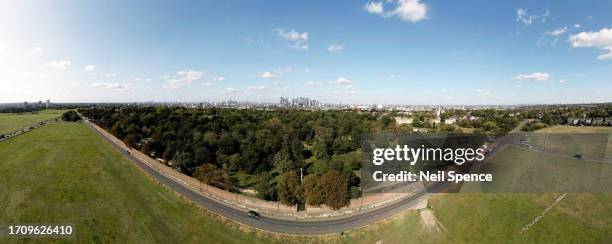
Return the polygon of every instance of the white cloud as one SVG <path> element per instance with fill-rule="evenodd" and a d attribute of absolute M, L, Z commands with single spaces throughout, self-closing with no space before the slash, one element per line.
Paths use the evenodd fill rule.
<path fill-rule="evenodd" d="M 398 0 L 398 6 L 394 12 L 399 18 L 405 21 L 414 23 L 426 18 L 427 8 L 425 4 L 419 2 L 419 0 Z"/>
<path fill-rule="evenodd" d="M 194 81 L 199 80 L 203 77 L 203 72 L 190 70 L 185 70 L 181 71 L 178 71 L 175 76 L 175 77 L 171 79 L 166 81 L 166 85 L 163 86 L 171 90 L 176 90 L 188 85 Z"/>
<path fill-rule="evenodd" d="M 33 47 L 33 48 L 24 54 L 27 56 L 36 56 L 41 53 L 43 52 L 43 48 L 39 46 L 35 46 L 37 47 Z"/>
<path fill-rule="evenodd" d="M 608 29 L 604 28 L 597 32 L 582 32 L 578 34 L 570 36 L 569 41 L 573 47 L 603 47 L 612 46 L 612 28 Z"/>
<path fill-rule="evenodd" d="M 537 43 L 538 45 L 543 44 L 547 44 L 551 46 L 555 46 L 557 43 L 559 39 L 559 37 L 567 32 L 567 27 L 563 26 L 565 27 L 560 27 L 554 30 L 550 31 L 546 31 L 542 37 L 540 37 Z M 551 36 L 552 39 L 550 40 L 545 36 Z"/>
<path fill-rule="evenodd" d="M 581 25 L 577 23 L 578 24 L 574 24 L 573 27 L 576 28 L 580 28 L 581 26 Z"/>
<path fill-rule="evenodd" d="M 274 79 L 279 77 L 283 75 L 292 71 L 292 68 L 289 67 L 284 69 L 279 69 L 272 71 L 267 71 L 260 74 L 260 77 L 266 79 Z"/>
<path fill-rule="evenodd" d="M 541 15 L 531 15 L 529 14 L 527 9 L 522 8 L 518 8 L 516 11 L 516 22 L 521 22 L 526 25 L 531 25 L 535 20 L 540 19 L 542 23 L 545 23 L 550 16 L 550 12 L 551 11 L 547 10 Z"/>
<path fill-rule="evenodd" d="M 288 47 L 293 48 L 299 50 L 308 50 L 309 48 L 308 42 L 309 36 L 307 32 L 303 32 L 301 33 L 297 31 L 293 30 L 287 31 L 283 29 L 279 28 L 278 28 L 276 29 L 275 30 L 277 34 L 277 35 L 284 39 L 290 41 L 292 44 Z"/>
<path fill-rule="evenodd" d="M 87 71 L 93 71 L 97 68 L 96 67 L 95 65 L 88 65 L 84 67 L 84 70 Z"/>
<path fill-rule="evenodd" d="M 577 48 L 588 48 L 590 47 L 595 48 L 599 48 L 605 52 L 597 57 L 601 60 L 612 59 L 612 28 L 603 28 L 599 31 L 595 32 L 581 32 L 575 35 L 571 35 L 569 38 L 569 41 L 572 47 Z"/>
<path fill-rule="evenodd" d="M 128 86 L 124 84 L 116 83 L 94 83 L 90 85 L 95 88 L 102 88 L 115 90 L 120 91 L 125 91 L 129 90 Z"/>
<path fill-rule="evenodd" d="M 516 22 L 523 22 L 524 24 L 529 25 L 532 23 L 534 16 L 529 16 L 527 10 L 528 9 L 524 9 L 520 8 L 516 10 L 517 18 L 516 17 Z"/>
<path fill-rule="evenodd" d="M 384 13 L 383 1 L 379 2 L 368 2 L 364 7 L 364 8 L 367 12 L 372 14 L 383 15 Z"/>
<path fill-rule="evenodd" d="M 394 9 L 389 11 L 384 11 L 384 2 L 369 2 L 363 7 L 368 13 L 375 14 L 381 16 L 385 18 L 394 16 L 399 18 L 400 20 L 413 23 L 423 20 L 427 17 L 427 5 L 419 1 L 421 0 L 397 0 L 396 2 L 392 0 L 387 0 L 387 3 L 395 2 L 395 8 L 391 8 Z"/>
<path fill-rule="evenodd" d="M 273 79 L 278 77 L 278 74 L 267 71 L 263 73 L 259 76 L 262 78 L 267 79 Z"/>
<path fill-rule="evenodd" d="M 545 32 L 545 34 L 554 36 L 558 36 L 563 34 L 567 32 L 567 27 L 561 27 L 559 28 L 558 28 L 552 31 L 549 31 Z"/>
<path fill-rule="evenodd" d="M 559 80 L 559 83 L 563 84 L 567 82 L 568 81 L 564 79 L 560 79 L 562 80 Z"/>
<path fill-rule="evenodd" d="M 601 49 L 607 51 L 602 54 L 598 56 L 598 59 L 603 60 L 612 59 L 612 47 L 605 47 Z"/>
<path fill-rule="evenodd" d="M 546 81 L 550 79 L 551 77 L 552 76 L 548 73 L 538 72 L 534 72 L 534 73 L 526 74 L 522 74 L 516 75 L 513 79 L 518 80 L 522 80 L 541 81 Z"/>
<path fill-rule="evenodd" d="M 287 40 L 294 41 L 307 41 L 308 39 L 308 33 L 306 32 L 300 33 L 294 30 L 288 31 L 278 28 L 280 29 L 276 29 L 278 35 L 282 37 Z"/>
<path fill-rule="evenodd" d="M 61 70 L 66 70 L 71 64 L 71 62 L 66 60 L 52 60 L 54 61 L 50 61 L 44 64 L 44 66 L 49 67 L 55 68 Z"/>
<path fill-rule="evenodd" d="M 333 52 L 341 51 L 345 48 L 344 47 L 343 45 L 332 44 L 328 46 L 328 51 Z"/>
<path fill-rule="evenodd" d="M 216 82 L 225 81 L 225 77 L 221 76 L 217 77 L 212 80 Z"/>
<path fill-rule="evenodd" d="M 351 84 L 354 82 L 348 79 L 343 77 L 339 77 L 337 80 L 337 83 L 345 85 Z"/>

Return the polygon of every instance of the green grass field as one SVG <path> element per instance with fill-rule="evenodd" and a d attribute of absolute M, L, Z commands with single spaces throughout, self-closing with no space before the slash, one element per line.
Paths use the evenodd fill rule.
<path fill-rule="evenodd" d="M 451 193 L 435 195 L 428 203 L 439 222 L 446 226 L 446 231 L 438 231 L 426 228 L 418 213 L 407 212 L 392 220 L 349 233 L 346 238 L 347 242 L 356 242 L 374 243 L 380 240 L 384 243 L 441 243 L 609 243 L 612 239 L 612 193 L 570 193 L 526 232 L 521 233 L 521 229 L 542 213 L 562 193 Z M 572 176 L 579 178 L 560 182 L 576 184 L 576 180 L 585 185 L 596 177 L 602 180 L 608 179 L 608 186 L 612 177 L 601 172 L 612 172 L 610 163 L 585 162 L 571 157 L 577 152 L 583 153 L 585 157 L 602 160 L 609 160 L 605 155 L 611 152 L 610 144 L 605 136 L 580 134 L 575 133 L 603 132 L 602 128 L 592 127 L 550 127 L 549 132 L 571 132 L 575 134 L 552 134 L 545 140 L 541 137 L 547 134 L 532 134 L 530 143 L 546 149 L 544 154 L 516 146 L 511 146 L 498 153 L 494 159 L 497 165 L 520 165 L 516 167 L 509 167 L 510 171 L 498 177 L 510 176 L 504 184 L 513 185 L 519 179 L 531 180 L 538 178 L 537 183 L 558 180 L 559 174 L 548 175 L 543 172 L 572 171 Z M 542 190 L 550 189 L 550 186 L 543 186 Z"/>
<path fill-rule="evenodd" d="M 554 126 L 548 127 L 535 131 L 538 133 L 612 133 L 612 127 L 594 126 L 578 126 L 560 125 L 556 125 Z"/>
<path fill-rule="evenodd" d="M 447 230 L 437 231 L 425 226 L 418 211 L 407 211 L 391 219 L 338 235 L 315 237 L 282 237 L 255 231 L 221 219 L 203 210 L 164 187 L 159 185 L 83 124 L 79 123 L 64 123 L 47 125 L 24 135 L 0 143 L 0 223 L 70 223 L 76 225 L 76 240 L 63 240 L 67 242 L 94 243 L 98 242 L 129 243 L 153 242 L 170 243 L 182 242 L 193 243 L 302 243 L 306 242 L 325 243 L 404 243 L 475 242 L 479 243 L 502 242 L 526 243 L 535 242 L 553 243 L 564 242 L 606 242 L 612 238 L 612 195 L 571 193 L 526 233 L 520 233 L 520 229 L 541 213 L 559 194 L 554 193 L 538 194 L 440 194 L 431 199 L 429 204 L 435 215 Z M 0 243 L 8 242 L 0 236 Z M 15 239 L 10 241 L 19 243 L 23 240 Z M 46 240 L 34 239 L 41 242 Z"/>
<path fill-rule="evenodd" d="M 48 109 L 42 111 L 30 113 L 21 113 L 17 114 L 13 113 L 0 113 L 0 134 L 8 133 L 17 130 L 23 129 L 23 128 L 41 121 L 60 117 L 66 110 L 60 110 Z"/>
<path fill-rule="evenodd" d="M 83 124 L 77 123 L 47 125 L 24 135 L 0 143 L 0 176 L 0 223 L 71 223 L 76 225 L 76 240 L 81 243 L 139 243 L 143 242 L 172 243 L 213 243 L 217 242 L 248 243 L 269 242 L 263 234 L 241 231 L 236 225 L 214 217 L 171 191 L 157 184 Z M 0 237 L 0 243 L 5 243 Z"/>
<path fill-rule="evenodd" d="M 384 243 L 605 243 L 610 241 L 612 237 L 612 194 L 571 193 L 550 211 L 543 216 L 538 223 L 531 227 L 527 232 L 521 233 L 521 229 L 544 211 L 560 194 L 556 193 L 497 193 L 493 194 L 461 193 L 459 194 L 439 194 L 430 199 L 429 205 L 437 219 L 447 229 L 440 231 L 427 227 L 421 219 L 419 212 L 413 211 L 407 211 L 391 219 L 369 226 L 346 233 L 343 237 L 331 239 L 327 242 L 336 243 L 376 243 L 380 241 Z"/>

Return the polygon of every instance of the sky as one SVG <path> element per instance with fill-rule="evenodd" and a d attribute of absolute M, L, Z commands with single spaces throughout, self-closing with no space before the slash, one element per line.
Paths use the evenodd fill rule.
<path fill-rule="evenodd" d="M 442 1 L 436 0 L 324 1 L 39 1 L 0 1 L 0 103 L 46 100 L 57 102 L 189 102 L 232 100 L 260 102 L 278 102 L 281 97 L 310 97 L 326 103 L 359 104 L 523 104 L 612 102 L 612 1 Z"/>

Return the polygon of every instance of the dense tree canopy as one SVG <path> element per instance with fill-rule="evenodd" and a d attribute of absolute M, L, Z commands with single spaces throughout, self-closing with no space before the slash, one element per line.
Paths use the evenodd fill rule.
<path fill-rule="evenodd" d="M 360 160 L 361 156 L 360 141 L 362 136 L 370 133 L 387 132 L 401 133 L 413 131 L 397 125 L 393 118 L 399 114 L 395 112 L 339 110 L 329 111 L 311 111 L 291 109 L 268 110 L 245 109 L 195 108 L 152 106 L 113 106 L 82 108 L 79 112 L 124 141 L 126 145 L 137 149 L 155 158 L 161 158 L 174 168 L 203 182 L 224 189 L 237 192 L 247 188 L 255 190 L 258 198 L 279 201 L 286 204 L 307 203 L 313 205 L 324 204 L 334 209 L 338 209 L 348 204 L 350 199 L 360 196 L 360 178 L 356 176 L 361 167 Z M 459 119 L 454 125 L 430 123 L 437 116 L 431 111 L 414 111 L 412 127 L 427 127 L 442 132 L 454 133 L 458 127 L 475 128 L 474 133 L 502 134 L 514 129 L 524 118 L 535 120 L 525 126 L 525 131 L 557 123 L 569 117 L 612 117 L 611 104 L 578 106 L 552 105 L 509 109 L 449 110 L 440 115 L 441 122 L 452 117 Z"/>
<path fill-rule="evenodd" d="M 64 112 L 61 117 L 62 120 L 67 121 L 77 121 L 81 120 L 80 116 L 74 111 L 73 110 L 69 110 L 69 111 Z"/>
<path fill-rule="evenodd" d="M 349 204 L 350 198 L 347 179 L 341 173 L 336 170 L 330 170 L 321 177 L 321 183 L 323 191 L 324 199 L 324 203 L 328 206 L 333 209 L 338 209 Z"/>
<path fill-rule="evenodd" d="M 306 202 L 317 205 L 324 203 L 321 197 L 323 188 L 320 182 L 328 171 L 337 172 L 334 191 L 326 192 L 335 199 L 324 202 L 331 204 L 336 208 L 346 205 L 348 201 L 338 199 L 349 199 L 351 188 L 358 189 L 359 183 L 354 171 L 360 170 L 360 136 L 371 132 L 384 130 L 394 124 L 391 118 L 373 113 L 362 113 L 354 111 L 253 110 L 225 109 L 197 109 L 158 107 L 137 107 L 124 106 L 81 109 L 81 113 L 125 142 L 128 146 L 136 148 L 153 157 L 167 160 L 176 169 L 188 175 L 193 176 L 206 183 L 225 189 L 236 191 L 243 188 L 255 189 L 259 198 L 270 200 L 278 200 L 286 204 L 293 204 Z M 306 176 L 307 184 L 318 184 L 312 189 L 304 190 L 300 176 L 301 171 Z M 254 177 L 238 177 L 238 175 L 249 175 Z M 342 190 L 336 187 L 347 188 Z"/>

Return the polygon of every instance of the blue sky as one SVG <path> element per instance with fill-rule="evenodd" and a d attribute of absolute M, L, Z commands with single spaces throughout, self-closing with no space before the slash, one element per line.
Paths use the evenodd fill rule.
<path fill-rule="evenodd" d="M 60 102 L 123 102 L 144 101 L 189 102 L 226 100 L 277 102 L 280 96 L 304 96 L 335 103 L 442 104 L 501 104 L 611 102 L 612 95 L 612 1 L 516 1 L 510 2 L 484 1 L 384 0 L 380 1 L 41 1 L 5 1 L 0 4 L 0 102 L 15 102 L 48 99 Z"/>

